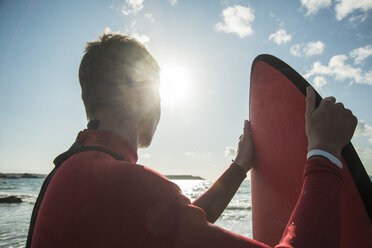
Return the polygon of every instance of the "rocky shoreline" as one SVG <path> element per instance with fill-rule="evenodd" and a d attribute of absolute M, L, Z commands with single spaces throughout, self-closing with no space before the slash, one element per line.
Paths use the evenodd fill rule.
<path fill-rule="evenodd" d="M 198 176 L 186 175 L 165 175 L 165 177 L 171 180 L 206 180 L 203 178 Z"/>
<path fill-rule="evenodd" d="M 45 174 L 27 173 L 0 173 L 0 179 L 12 179 L 31 178 L 45 178 L 46 176 Z M 171 180 L 206 180 L 203 178 L 198 176 L 188 175 L 166 175 L 164 176 Z"/>
<path fill-rule="evenodd" d="M 0 173 L 0 179 L 12 179 L 29 178 L 43 178 L 47 175 L 44 174 L 28 173 Z"/>

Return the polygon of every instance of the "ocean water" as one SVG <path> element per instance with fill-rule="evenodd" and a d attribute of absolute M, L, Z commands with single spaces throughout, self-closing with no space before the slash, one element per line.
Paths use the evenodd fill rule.
<path fill-rule="evenodd" d="M 4 197 L 14 195 L 22 198 L 23 203 L 0 203 L 0 247 L 24 247 L 26 240 L 29 224 L 31 213 L 42 183 L 44 179 L 0 179 L 0 197 Z"/>
<path fill-rule="evenodd" d="M 0 197 L 15 195 L 22 198 L 23 203 L 4 203 L 0 204 L 0 247 L 24 247 L 26 241 L 31 213 L 42 183 L 43 179 L 23 178 L 21 179 L 0 179 Z M 250 180 L 245 180 L 227 208 L 215 224 L 228 230 L 242 235 L 248 237 L 252 237 L 252 225 L 251 221 Z M 191 201 L 197 198 L 211 186 L 211 182 L 204 180 L 171 180 L 175 183 L 179 185 L 183 192 Z"/>

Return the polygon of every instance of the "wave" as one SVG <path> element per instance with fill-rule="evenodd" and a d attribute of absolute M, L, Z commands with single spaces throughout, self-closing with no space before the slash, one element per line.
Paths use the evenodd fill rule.
<path fill-rule="evenodd" d="M 250 206 L 245 207 L 239 206 L 229 206 L 225 209 L 228 210 L 250 210 L 253 208 Z"/>
<path fill-rule="evenodd" d="M 15 189 L 18 187 L 12 186 L 2 186 L 1 188 L 0 186 L 0 190 L 8 190 Z"/>

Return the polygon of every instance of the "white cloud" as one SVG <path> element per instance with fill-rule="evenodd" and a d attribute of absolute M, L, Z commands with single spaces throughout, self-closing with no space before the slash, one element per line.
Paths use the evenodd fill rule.
<path fill-rule="evenodd" d="M 131 36 L 133 37 L 137 40 L 143 44 L 147 43 L 151 40 L 150 39 L 147 35 L 138 33 L 139 32 L 134 32 L 136 33 L 132 33 Z"/>
<path fill-rule="evenodd" d="M 235 147 L 227 146 L 226 145 L 225 152 L 225 157 L 227 157 L 234 158 L 237 154 L 237 149 Z"/>
<path fill-rule="evenodd" d="M 144 44 L 150 41 L 150 37 L 147 36 L 147 35 L 139 33 L 137 29 L 136 23 L 137 22 L 133 21 L 130 27 L 126 27 L 125 29 L 125 33 L 127 33 L 131 35 L 134 38 L 140 42 Z"/>
<path fill-rule="evenodd" d="M 309 56 L 319 55 L 323 53 L 325 46 L 325 44 L 321 41 L 317 41 L 315 42 L 309 42 L 306 44 L 296 44 L 292 45 L 290 49 L 290 53 L 294 56 L 300 57 L 304 56 L 311 57 Z"/>
<path fill-rule="evenodd" d="M 331 0 L 301 0 L 301 5 L 307 9 L 306 15 L 316 14 L 319 10 L 319 9 L 329 7 L 331 4 Z"/>
<path fill-rule="evenodd" d="M 126 0 L 126 5 L 124 6 L 123 7 L 121 11 L 124 15 L 130 15 L 135 14 L 139 11 L 143 9 L 144 5 L 143 6 L 144 0 Z"/>
<path fill-rule="evenodd" d="M 320 75 L 333 77 L 339 81 L 350 80 L 350 83 L 355 83 L 372 85 L 372 70 L 365 72 L 360 68 L 353 67 L 352 65 L 345 63 L 348 58 L 346 55 L 336 55 L 331 58 L 328 64 L 328 66 L 324 65 L 320 62 L 315 62 L 312 67 L 304 76 L 308 79 L 313 76 L 317 76 Z"/>
<path fill-rule="evenodd" d="M 365 12 L 372 8 L 372 1 L 370 0 L 336 0 L 337 3 L 335 7 L 336 15 L 336 19 L 341 20 L 351 13 L 355 11 L 355 10 L 359 10 Z"/>
<path fill-rule="evenodd" d="M 140 34 L 137 30 L 135 23 L 132 23 L 131 28 L 127 28 L 125 29 L 125 33 L 127 33 L 132 37 L 136 39 L 138 41 L 144 44 L 150 41 L 150 39 L 147 35 L 143 34 Z M 110 27 L 106 27 L 104 30 L 104 34 L 113 33 L 119 33 L 120 35 L 120 32 L 113 32 Z"/>
<path fill-rule="evenodd" d="M 295 44 L 291 46 L 290 49 L 290 53 L 294 56 L 300 57 L 302 56 L 301 49 L 301 45 L 299 44 Z"/>
<path fill-rule="evenodd" d="M 354 15 L 349 18 L 349 22 L 355 27 L 360 23 L 365 22 L 363 21 L 367 20 L 368 14 L 369 13 L 365 12 L 359 15 Z"/>
<path fill-rule="evenodd" d="M 216 24 L 216 30 L 228 33 L 235 33 L 241 38 L 243 38 L 250 35 L 254 32 L 251 25 L 255 18 L 254 14 L 254 10 L 248 7 L 237 5 L 230 7 L 225 8 L 222 13 L 223 21 Z"/>
<path fill-rule="evenodd" d="M 363 13 L 358 15 L 351 16 L 349 19 L 349 22 L 354 25 L 354 27 L 360 23 L 362 23 L 367 19 L 368 15 L 368 13 L 366 12 Z"/>
<path fill-rule="evenodd" d="M 326 79 L 322 76 L 317 76 L 313 79 L 313 83 L 314 87 L 318 90 L 322 90 L 323 86 L 325 86 L 327 83 Z"/>
<path fill-rule="evenodd" d="M 276 32 L 272 34 L 269 36 L 269 40 L 273 40 L 277 45 L 284 44 L 285 44 L 291 40 L 291 35 L 287 34 L 286 31 L 287 30 L 281 29 Z"/>
<path fill-rule="evenodd" d="M 105 27 L 104 32 L 104 34 L 107 34 L 112 32 L 111 28 L 109 27 Z"/>
<path fill-rule="evenodd" d="M 367 124 L 364 120 L 359 120 L 355 132 L 356 135 L 365 136 L 369 138 L 368 141 L 368 142 L 372 144 L 372 126 Z"/>
<path fill-rule="evenodd" d="M 173 6 L 177 4 L 178 2 L 178 0 L 169 0 L 170 4 Z"/>
<path fill-rule="evenodd" d="M 350 80 L 350 83 L 355 83 L 372 85 L 372 70 L 365 72 L 360 68 L 354 67 L 346 62 L 349 56 L 343 55 L 337 55 L 332 57 L 329 61 L 328 66 L 324 65 L 319 61 L 314 63 L 312 67 L 304 76 L 308 79 L 313 76 L 323 75 L 324 76 L 329 76 L 333 77 L 337 80 L 342 81 L 346 80 Z"/>
<path fill-rule="evenodd" d="M 362 15 L 354 16 L 349 19 L 350 22 L 361 21 L 359 22 L 364 22 L 367 17 L 367 11 L 372 9 L 372 0 L 335 0 L 335 10 L 336 18 L 340 21 L 350 14 L 358 10 L 361 12 L 363 12 Z M 301 4 L 307 10 L 306 15 L 317 14 L 320 9 L 330 7 L 332 4 L 332 0 L 301 0 Z"/>
<path fill-rule="evenodd" d="M 367 57 L 372 56 L 372 45 L 366 45 L 368 46 L 357 48 L 355 49 L 350 52 L 350 56 L 354 59 L 354 64 L 361 64 Z"/>
<path fill-rule="evenodd" d="M 308 56 L 319 55 L 323 53 L 325 46 L 325 44 L 323 42 L 319 41 L 315 42 L 311 42 L 307 43 L 307 44 L 303 49 L 304 52 L 306 56 Z"/>
<path fill-rule="evenodd" d="M 368 147 L 364 148 L 358 147 L 356 147 L 356 150 L 361 159 L 363 164 L 366 166 L 367 164 L 371 164 L 372 160 L 372 149 Z"/>

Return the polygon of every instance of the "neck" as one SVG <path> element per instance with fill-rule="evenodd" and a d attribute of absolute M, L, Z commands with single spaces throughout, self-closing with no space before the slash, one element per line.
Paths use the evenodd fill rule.
<path fill-rule="evenodd" d="M 117 120 L 113 118 L 101 118 L 97 117 L 93 119 L 97 119 L 100 120 L 100 124 L 98 128 L 99 129 L 113 132 L 119 135 L 131 144 L 133 148 L 137 151 L 138 149 L 138 133 L 136 128 L 132 125 L 125 121 L 122 122 Z"/>

